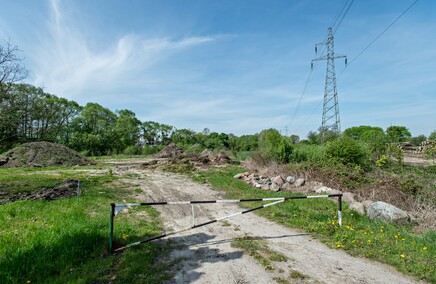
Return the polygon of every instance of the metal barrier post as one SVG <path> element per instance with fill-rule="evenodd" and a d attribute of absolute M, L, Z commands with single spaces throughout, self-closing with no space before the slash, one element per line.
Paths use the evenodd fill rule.
<path fill-rule="evenodd" d="M 338 221 L 340 227 L 342 224 L 342 195 L 343 194 L 339 195 L 338 202 Z"/>
<path fill-rule="evenodd" d="M 109 251 L 112 252 L 113 252 L 113 238 L 114 224 L 115 208 L 115 204 L 113 203 L 111 203 L 110 221 L 110 230 L 109 247 Z"/>

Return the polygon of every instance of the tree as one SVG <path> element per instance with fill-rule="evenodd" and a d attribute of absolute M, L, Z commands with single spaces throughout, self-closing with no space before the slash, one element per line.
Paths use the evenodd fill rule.
<path fill-rule="evenodd" d="M 428 138 L 429 140 L 436 141 L 436 130 L 432 132 L 431 133 Z"/>
<path fill-rule="evenodd" d="M 73 118 L 77 116 L 80 110 L 80 106 L 75 102 L 46 93 L 40 88 L 27 84 L 12 84 L 9 89 L 7 96 L 3 96 L 3 102 L 0 106 L 0 147 L 2 151 L 11 148 L 14 144 L 23 143 L 30 141 L 40 141 L 42 140 L 56 142 L 67 143 L 71 132 L 69 125 Z"/>
<path fill-rule="evenodd" d="M 28 76 L 28 72 L 22 63 L 22 58 L 17 55 L 19 51 L 18 46 L 13 46 L 10 42 L 6 42 L 5 46 L 0 45 L 0 105 L 2 102 L 3 96 L 6 96 L 13 84 L 18 82 L 24 79 Z"/>
<path fill-rule="evenodd" d="M 292 144 L 295 144 L 299 142 L 300 141 L 300 137 L 297 135 L 294 134 L 290 136 L 290 140 Z"/>
<path fill-rule="evenodd" d="M 93 155 L 102 155 L 109 154 L 116 148 L 114 145 L 114 141 L 116 141 L 115 126 L 117 119 L 116 114 L 96 103 L 88 103 L 83 109 L 79 116 L 73 120 L 72 125 L 74 131 L 71 137 L 69 146 L 78 151 L 85 151 Z"/>
<path fill-rule="evenodd" d="M 271 128 L 270 129 L 264 130 L 260 132 L 259 137 L 259 145 L 261 149 L 262 150 L 270 156 L 273 157 L 275 156 L 276 150 L 279 145 L 281 141 L 282 137 L 279 131 L 275 129 Z"/>
<path fill-rule="evenodd" d="M 157 145 L 159 140 L 159 123 L 157 122 L 151 121 L 147 121 L 142 123 L 141 127 L 142 129 L 143 137 L 145 144 L 150 145 Z"/>
<path fill-rule="evenodd" d="M 427 140 L 427 137 L 426 136 L 421 134 L 422 135 L 420 135 L 416 137 L 411 137 L 410 139 L 410 143 L 416 146 L 420 146 L 422 142 Z"/>
<path fill-rule="evenodd" d="M 411 137 L 411 134 L 408 129 L 404 126 L 391 126 L 386 129 L 386 134 L 388 138 L 389 142 L 402 142 Z"/>
<path fill-rule="evenodd" d="M 115 123 L 115 130 L 116 142 L 115 146 L 118 153 L 124 150 L 130 146 L 138 146 L 139 144 L 141 127 L 141 121 L 135 117 L 135 113 L 129 110 L 121 110 L 117 112 L 118 116 Z"/>
<path fill-rule="evenodd" d="M 360 140 L 366 136 L 367 137 L 371 136 L 372 135 L 377 132 L 384 135 L 384 133 L 383 129 L 379 127 L 365 126 L 356 126 L 358 127 L 353 127 L 346 129 L 343 133 L 343 135 L 352 138 L 356 140 Z M 372 133 L 371 135 L 367 133 Z"/>
<path fill-rule="evenodd" d="M 193 145 L 195 142 L 195 133 L 193 130 L 185 129 L 178 129 L 174 131 L 173 131 L 171 135 L 171 140 L 173 143 L 185 145 Z"/>

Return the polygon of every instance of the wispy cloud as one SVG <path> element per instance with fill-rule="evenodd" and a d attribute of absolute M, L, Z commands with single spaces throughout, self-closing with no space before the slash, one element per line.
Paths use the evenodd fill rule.
<path fill-rule="evenodd" d="M 223 36 L 188 37 L 175 40 L 167 37 L 150 39 L 137 34 L 126 34 L 115 41 L 104 50 L 93 50 L 81 32 L 72 20 L 64 16 L 61 3 L 57 0 L 50 0 L 50 12 L 51 16 L 48 22 L 49 29 L 49 36 L 45 35 L 40 38 L 41 43 L 36 51 L 36 59 L 37 63 L 34 69 L 34 84 L 47 86 L 48 90 L 60 96 L 66 96 L 72 99 L 77 99 L 81 96 L 84 89 L 96 90 L 100 88 L 107 89 L 114 85 L 121 85 L 126 84 L 137 79 L 152 66 L 171 53 L 219 40 Z"/>

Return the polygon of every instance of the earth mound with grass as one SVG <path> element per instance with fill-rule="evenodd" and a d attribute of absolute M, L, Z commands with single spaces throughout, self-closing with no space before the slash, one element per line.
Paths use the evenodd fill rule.
<path fill-rule="evenodd" d="M 26 143 L 15 148 L 6 153 L 4 157 L 0 157 L 0 167 L 7 168 L 34 167 L 63 166 L 90 165 L 95 164 L 95 162 L 82 156 L 81 154 L 63 145 L 49 142 L 29 142 L 31 143 Z"/>

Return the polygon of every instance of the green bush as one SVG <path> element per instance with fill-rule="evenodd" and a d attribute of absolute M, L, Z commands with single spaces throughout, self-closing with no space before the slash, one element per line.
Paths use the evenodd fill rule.
<path fill-rule="evenodd" d="M 324 147 L 320 145 L 315 145 L 305 144 L 300 143 L 296 145 L 291 156 L 291 161 L 296 163 L 308 161 L 315 162 L 319 162 L 322 160 L 324 152 Z"/>
<path fill-rule="evenodd" d="M 282 138 L 278 147 L 275 154 L 278 162 L 281 163 L 289 163 L 293 151 L 293 147 L 291 143 L 287 138 L 283 137 Z"/>
<path fill-rule="evenodd" d="M 142 150 L 142 154 L 145 155 L 152 155 L 156 154 L 162 150 L 164 146 L 160 145 L 155 146 L 151 145 L 145 145 Z"/>
<path fill-rule="evenodd" d="M 325 153 L 324 155 L 326 159 L 346 165 L 352 165 L 367 166 L 369 163 L 369 158 L 370 154 L 368 150 L 358 141 L 352 139 L 348 137 L 344 137 L 328 142 L 325 147 Z"/>
<path fill-rule="evenodd" d="M 143 152 L 142 151 L 141 147 L 137 146 L 129 146 L 122 152 L 126 155 L 139 155 Z"/>

